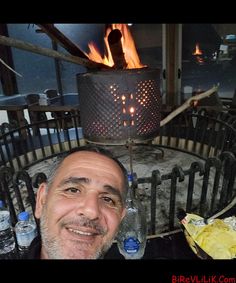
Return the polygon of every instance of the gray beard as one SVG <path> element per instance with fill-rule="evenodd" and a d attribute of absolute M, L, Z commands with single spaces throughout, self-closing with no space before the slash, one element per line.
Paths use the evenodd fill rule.
<path fill-rule="evenodd" d="M 46 219 L 47 219 L 46 211 L 46 207 L 44 205 L 42 212 L 42 214 L 40 220 L 40 228 L 41 232 L 42 244 L 49 259 L 78 259 L 76 256 L 76 251 L 74 254 L 68 255 L 64 255 L 63 252 L 63 243 L 61 243 L 59 238 L 55 236 L 51 236 L 50 233 L 49 228 L 48 228 Z M 85 258 L 80 258 L 83 259 L 102 259 L 111 246 L 113 241 L 113 239 L 109 241 L 102 247 L 98 247 L 100 248 L 92 254 Z"/>

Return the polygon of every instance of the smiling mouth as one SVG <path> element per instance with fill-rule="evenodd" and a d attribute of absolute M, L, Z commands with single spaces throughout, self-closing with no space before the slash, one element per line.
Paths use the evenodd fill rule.
<path fill-rule="evenodd" d="M 98 234 L 96 233 L 87 232 L 75 229 L 68 228 L 68 230 L 76 234 L 86 236 L 93 236 Z"/>
<path fill-rule="evenodd" d="M 68 231 L 76 235 L 84 237 L 93 237 L 98 235 L 101 234 L 97 232 L 99 231 L 83 231 L 78 229 L 68 228 L 67 229 Z"/>

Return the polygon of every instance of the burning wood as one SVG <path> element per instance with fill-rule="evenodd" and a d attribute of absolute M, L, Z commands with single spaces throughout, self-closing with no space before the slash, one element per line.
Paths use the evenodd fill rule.
<path fill-rule="evenodd" d="M 106 51 L 107 57 L 106 55 L 102 56 L 99 51 L 96 47 L 94 43 L 89 43 L 88 46 L 90 51 L 87 55 L 89 59 L 95 62 L 100 63 L 113 67 L 117 67 L 113 57 L 115 55 L 118 61 L 121 59 L 117 58 L 120 57 L 122 53 L 127 66 L 126 65 L 126 69 L 134 69 L 147 67 L 141 63 L 136 49 L 134 41 L 130 32 L 126 24 L 113 24 L 107 28 L 104 40 Z M 116 44 L 115 48 L 117 48 L 120 43 L 120 50 L 123 52 L 117 50 L 111 50 L 108 37 L 111 35 L 109 34 L 115 30 L 119 30 L 122 36 L 119 40 L 118 32 L 116 35 Z M 120 55 L 117 57 L 115 54 L 117 51 Z"/>
<path fill-rule="evenodd" d="M 121 31 L 119 29 L 115 29 L 111 31 L 108 37 L 108 41 L 110 49 L 114 63 L 114 68 L 117 69 L 126 69 L 127 65 L 127 63 L 125 60 L 122 45 L 121 41 L 122 35 Z"/>

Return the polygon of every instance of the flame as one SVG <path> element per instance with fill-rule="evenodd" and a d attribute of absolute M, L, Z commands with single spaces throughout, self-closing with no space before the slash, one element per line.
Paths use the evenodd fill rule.
<path fill-rule="evenodd" d="M 196 43 L 194 54 L 193 52 L 192 55 L 202 55 L 203 54 L 199 46 L 199 43 Z"/>
<path fill-rule="evenodd" d="M 201 56 L 203 53 L 200 48 L 199 45 L 199 43 L 196 43 L 195 49 L 194 53 L 191 54 L 196 56 L 196 59 L 199 64 L 203 64 L 204 62 L 204 60 Z"/>
<path fill-rule="evenodd" d="M 134 41 L 130 32 L 127 24 L 112 24 L 111 27 L 107 28 L 106 31 L 105 35 L 104 40 L 107 56 L 106 55 L 102 56 L 99 51 L 95 44 L 96 43 L 91 42 L 88 44 L 89 52 L 89 53 L 84 52 L 88 57 L 91 60 L 98 63 L 102 63 L 111 67 L 114 66 L 114 62 L 112 56 L 108 41 L 108 36 L 111 31 L 115 29 L 119 29 L 122 35 L 121 42 L 125 60 L 127 64 L 126 68 L 129 69 L 140 68 L 147 67 L 141 63 L 136 49 Z"/>
<path fill-rule="evenodd" d="M 198 104 L 198 100 L 193 100 L 192 106 L 194 107 L 192 108 L 196 108 L 197 107 L 199 103 Z"/>

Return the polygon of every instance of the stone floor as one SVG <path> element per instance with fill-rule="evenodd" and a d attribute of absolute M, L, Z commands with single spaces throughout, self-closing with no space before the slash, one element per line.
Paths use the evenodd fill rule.
<path fill-rule="evenodd" d="M 157 147 L 143 145 L 133 147 L 132 156 L 133 156 L 132 160 L 133 170 L 137 175 L 138 178 L 147 177 L 151 176 L 151 172 L 158 169 L 162 175 L 163 174 L 170 173 L 172 169 L 175 165 L 181 166 L 183 169 L 187 169 L 190 167 L 191 163 L 195 161 L 204 162 L 203 160 L 193 155 L 176 150 L 161 147 Z M 130 161 L 129 150 L 124 146 L 106 146 L 106 148 L 113 152 L 113 153 L 122 163 L 129 172 L 130 170 Z M 48 169 L 55 159 L 55 157 L 36 164 L 32 166 L 28 169 L 28 172 L 31 176 L 37 172 L 43 172 L 47 175 Z"/>

